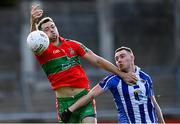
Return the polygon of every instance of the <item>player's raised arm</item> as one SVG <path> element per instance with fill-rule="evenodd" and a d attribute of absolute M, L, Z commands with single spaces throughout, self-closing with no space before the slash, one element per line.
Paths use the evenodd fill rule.
<path fill-rule="evenodd" d="M 84 58 L 90 62 L 91 63 L 95 65 L 100 67 L 101 68 L 102 68 L 108 71 L 118 75 L 122 78 L 123 78 L 123 80 L 127 83 L 136 83 L 137 81 L 137 76 L 136 78 L 135 74 L 131 73 L 128 73 L 122 72 L 114 65 L 110 62 L 103 58 L 97 55 L 90 50 L 84 55 Z"/>
<path fill-rule="evenodd" d="M 82 98 L 77 101 L 67 109 L 61 114 L 61 118 L 64 123 L 67 123 L 68 122 L 70 118 L 72 113 L 77 109 L 81 107 L 82 107 L 88 103 L 93 99 L 98 96 L 104 93 L 104 91 L 98 83 L 91 91 L 90 89 L 90 92 L 86 95 L 82 97 Z"/>
<path fill-rule="evenodd" d="M 43 14 L 43 10 L 39 8 L 39 5 L 33 5 L 31 9 L 30 23 L 30 32 L 37 30 L 36 27 L 38 20 L 42 15 Z"/>

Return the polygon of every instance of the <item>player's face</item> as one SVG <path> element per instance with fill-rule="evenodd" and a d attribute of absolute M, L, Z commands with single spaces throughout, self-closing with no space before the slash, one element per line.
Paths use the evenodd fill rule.
<path fill-rule="evenodd" d="M 50 41 L 56 41 L 59 35 L 59 33 L 56 26 L 54 22 L 48 21 L 50 22 L 47 22 L 43 24 L 42 25 L 41 27 L 43 32 L 45 32 L 49 38 Z"/>
<path fill-rule="evenodd" d="M 134 62 L 134 58 L 133 54 L 125 50 L 122 50 L 118 52 L 115 54 L 115 60 L 116 64 L 121 71 L 125 72 L 129 72 L 130 71 L 132 66 Z"/>

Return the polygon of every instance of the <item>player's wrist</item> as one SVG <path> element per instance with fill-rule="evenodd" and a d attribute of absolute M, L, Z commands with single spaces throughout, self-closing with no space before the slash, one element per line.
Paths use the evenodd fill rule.
<path fill-rule="evenodd" d="M 68 109 L 68 111 L 72 112 L 74 111 L 70 108 L 66 108 Z"/>
<path fill-rule="evenodd" d="M 70 118 L 71 118 L 72 113 L 69 109 L 68 107 L 61 115 L 61 119 L 64 123 L 68 123 Z"/>
<path fill-rule="evenodd" d="M 70 108 L 68 108 L 65 110 L 69 113 L 73 113 L 72 112 Z"/>
<path fill-rule="evenodd" d="M 127 73 L 123 72 L 120 70 L 119 71 L 119 75 L 122 79 L 126 79 L 127 75 Z"/>
<path fill-rule="evenodd" d="M 39 20 L 33 17 L 32 16 L 30 20 L 32 24 L 37 24 L 38 21 Z"/>

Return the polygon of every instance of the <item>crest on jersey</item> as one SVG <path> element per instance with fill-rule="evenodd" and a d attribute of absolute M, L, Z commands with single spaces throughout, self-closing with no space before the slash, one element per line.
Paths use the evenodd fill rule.
<path fill-rule="evenodd" d="M 138 89 L 134 91 L 134 96 L 137 101 L 140 101 L 143 97 L 144 96 L 143 92 L 139 89 Z"/>
<path fill-rule="evenodd" d="M 147 81 L 148 80 L 141 79 L 140 80 L 144 85 Z"/>
<path fill-rule="evenodd" d="M 71 48 L 69 48 L 70 54 L 74 54 L 74 50 Z"/>

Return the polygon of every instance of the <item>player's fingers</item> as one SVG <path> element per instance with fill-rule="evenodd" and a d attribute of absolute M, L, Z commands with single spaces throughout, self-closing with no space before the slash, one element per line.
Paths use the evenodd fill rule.
<path fill-rule="evenodd" d="M 34 7 L 36 6 L 32 5 L 31 8 L 31 10 L 34 10 Z"/>
<path fill-rule="evenodd" d="M 41 10 L 39 10 L 31 14 L 33 18 L 37 18 L 43 14 L 43 11 Z"/>
<path fill-rule="evenodd" d="M 42 11 L 44 10 L 37 10 L 33 12 L 32 11 L 32 15 L 37 15 L 44 12 Z"/>
<path fill-rule="evenodd" d="M 138 79 L 135 74 L 136 73 L 130 73 L 132 79 L 137 81 Z"/>
<path fill-rule="evenodd" d="M 132 77 L 133 80 L 132 81 L 133 84 L 136 84 L 138 80 L 137 77 Z"/>
<path fill-rule="evenodd" d="M 43 10 L 39 8 L 37 9 L 32 9 L 31 12 L 32 14 L 40 11 L 44 11 Z"/>
<path fill-rule="evenodd" d="M 134 74 L 133 78 L 136 82 L 138 79 Z"/>
<path fill-rule="evenodd" d="M 39 4 L 35 4 L 33 5 L 32 5 L 31 9 L 34 10 L 38 9 L 40 6 Z"/>
<path fill-rule="evenodd" d="M 32 6 L 31 13 L 32 14 L 36 13 L 37 11 L 41 11 L 43 10 L 39 8 L 39 5 L 34 5 L 36 6 Z"/>
<path fill-rule="evenodd" d="M 31 10 L 32 12 L 36 10 L 35 9 L 37 6 L 36 5 L 32 5 Z"/>
<path fill-rule="evenodd" d="M 36 15 L 36 18 L 40 18 L 42 15 L 42 13 L 38 13 L 40 14 Z"/>
<path fill-rule="evenodd" d="M 132 85 L 134 85 L 134 83 L 126 82 L 127 84 L 131 86 Z"/>
<path fill-rule="evenodd" d="M 34 16 L 33 19 L 34 20 L 38 19 L 43 15 L 41 14 Z"/>
<path fill-rule="evenodd" d="M 136 84 L 137 80 L 138 80 L 135 74 L 133 73 L 128 73 L 130 78 L 129 77 L 129 81 L 127 82 L 134 84 Z"/>

